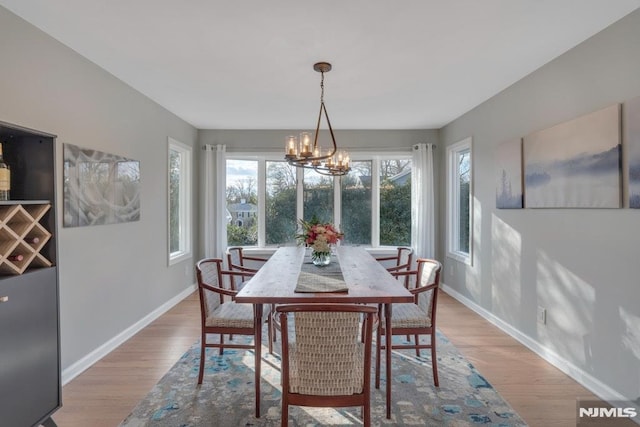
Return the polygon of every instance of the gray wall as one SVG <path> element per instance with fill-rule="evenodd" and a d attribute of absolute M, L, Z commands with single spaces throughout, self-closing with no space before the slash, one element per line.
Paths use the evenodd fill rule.
<path fill-rule="evenodd" d="M 172 137 L 186 144 L 195 145 L 197 130 L 90 62 L 0 6 L 0 120 L 57 135 L 57 177 L 59 235 L 59 263 L 61 318 L 62 364 L 65 369 L 126 329 L 194 283 L 192 260 L 168 268 L 167 263 L 167 136 Z M 73 228 L 62 228 L 62 143 L 68 143 L 120 155 L 141 161 L 141 221 L 123 224 Z"/>
<path fill-rule="evenodd" d="M 448 145 L 469 136 L 473 136 L 474 187 L 474 257 L 472 267 L 445 257 L 444 283 L 537 345 L 553 359 L 556 355 L 568 370 L 584 374 L 582 380 L 601 391 L 635 400 L 640 394 L 640 267 L 638 252 L 640 211 L 628 209 L 549 209 L 495 210 L 494 148 L 498 144 L 640 95 L 640 11 L 637 11 L 548 64 L 443 128 L 440 134 L 441 141 Z M 547 308 L 548 319 L 547 326 L 536 323 L 536 309 L 539 305 Z M 445 217 L 445 196 L 440 194 L 441 218 Z M 440 227 L 440 247 L 444 248 L 444 227 Z"/>

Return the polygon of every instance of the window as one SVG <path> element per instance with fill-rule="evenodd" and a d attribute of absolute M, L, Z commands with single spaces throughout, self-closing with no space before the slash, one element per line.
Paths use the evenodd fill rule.
<path fill-rule="evenodd" d="M 236 221 L 227 225 L 227 240 L 229 246 L 252 246 L 258 244 L 258 223 L 251 217 L 250 212 L 258 210 L 258 162 L 255 160 L 240 160 L 228 159 L 226 163 L 226 180 L 227 184 L 226 195 L 227 209 Z"/>
<path fill-rule="evenodd" d="M 266 206 L 265 223 L 265 240 L 267 246 L 282 244 L 291 244 L 295 243 L 295 237 L 297 230 L 297 215 L 296 217 L 297 206 L 296 168 L 283 161 L 266 161 L 266 190 L 265 202 Z"/>
<path fill-rule="evenodd" d="M 450 257 L 471 265 L 472 219 L 471 211 L 472 203 L 472 164 L 471 137 L 447 147 L 447 195 L 448 199 L 447 230 L 447 250 Z"/>
<path fill-rule="evenodd" d="M 191 220 L 192 216 L 191 182 L 192 171 L 191 166 L 192 148 L 169 137 L 168 142 L 168 185 L 169 193 L 168 197 L 169 235 L 169 265 L 183 260 L 191 256 L 191 241 L 192 227 Z"/>
<path fill-rule="evenodd" d="M 261 154 L 227 154 L 227 206 L 232 219 L 228 224 L 228 245 L 257 246 L 278 246 L 295 244 L 299 217 L 309 221 L 314 215 L 321 221 L 334 222 L 345 234 L 344 243 L 352 245 L 364 245 L 373 247 L 411 245 L 411 154 L 362 155 L 351 162 L 352 170 L 348 175 L 338 178 L 323 176 L 310 169 L 301 170 L 272 155 Z M 242 198 L 255 205 L 242 211 L 246 213 L 244 221 L 238 221 L 243 215 L 233 207 Z"/>
<path fill-rule="evenodd" d="M 351 163 L 352 171 L 341 179 L 341 231 L 345 233 L 344 243 L 354 245 L 371 245 L 372 227 L 372 161 L 355 161 Z"/>
<path fill-rule="evenodd" d="M 335 222 L 334 217 L 334 178 L 322 175 L 311 169 L 304 169 L 303 188 L 303 217 L 305 221 L 309 221 L 315 217 L 321 222 Z"/>
<path fill-rule="evenodd" d="M 380 245 L 411 246 L 411 159 L 398 159 L 385 159 L 380 162 Z"/>

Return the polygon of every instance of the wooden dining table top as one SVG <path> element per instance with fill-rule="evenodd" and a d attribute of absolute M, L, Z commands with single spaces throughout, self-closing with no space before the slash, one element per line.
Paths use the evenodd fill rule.
<path fill-rule="evenodd" d="M 413 302 L 414 296 L 397 280 L 369 253 L 363 247 L 339 246 L 336 250 L 336 255 L 344 281 L 348 288 L 348 292 L 307 292 L 303 293 L 295 291 L 305 257 L 305 247 L 280 247 L 238 293 L 234 299 L 239 303 L 265 304 L 274 303 L 380 303 L 387 304 L 394 303 Z M 322 267 L 318 267 L 318 274 L 322 273 Z"/>

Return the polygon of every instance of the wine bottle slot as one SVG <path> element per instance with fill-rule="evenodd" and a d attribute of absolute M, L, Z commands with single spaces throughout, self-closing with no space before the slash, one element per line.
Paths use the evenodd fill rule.
<path fill-rule="evenodd" d="M 38 244 L 40 241 L 39 237 L 30 237 L 32 238 L 27 238 L 25 239 L 26 243 L 31 244 Z"/>
<path fill-rule="evenodd" d="M 22 254 L 14 254 L 16 255 L 11 255 L 6 258 L 11 261 L 15 261 L 18 262 L 23 261 L 24 257 Z"/>

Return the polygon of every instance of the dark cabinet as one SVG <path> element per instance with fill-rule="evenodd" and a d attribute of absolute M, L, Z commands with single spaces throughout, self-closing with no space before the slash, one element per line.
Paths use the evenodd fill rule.
<path fill-rule="evenodd" d="M 0 425 L 4 427 L 28 427 L 41 424 L 55 426 L 51 416 L 61 405 L 61 383 L 57 254 L 55 174 L 55 136 L 0 122 L 0 140 L 5 160 L 11 169 L 11 201 L 0 203 Z"/>

